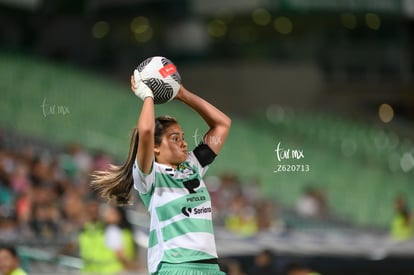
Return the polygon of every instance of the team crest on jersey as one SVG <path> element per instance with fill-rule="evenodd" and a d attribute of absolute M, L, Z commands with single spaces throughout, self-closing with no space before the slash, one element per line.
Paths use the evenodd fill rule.
<path fill-rule="evenodd" d="M 193 175 L 195 173 L 193 169 L 189 166 L 184 163 L 183 163 L 179 164 L 179 165 L 177 170 L 186 175 Z"/>

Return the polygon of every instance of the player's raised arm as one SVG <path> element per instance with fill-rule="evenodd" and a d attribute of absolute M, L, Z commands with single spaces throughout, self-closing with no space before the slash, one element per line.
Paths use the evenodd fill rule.
<path fill-rule="evenodd" d="M 218 154 L 224 143 L 228 135 L 231 125 L 231 119 L 225 114 L 217 108 L 199 96 L 193 93 L 188 90 L 183 86 L 181 86 L 179 91 L 175 98 L 176 99 L 184 103 L 196 111 L 203 119 L 209 127 L 209 129 L 205 135 L 204 134 L 203 142 L 209 146 L 213 150 L 215 154 Z"/>
<path fill-rule="evenodd" d="M 138 135 L 138 149 L 136 157 L 137 162 L 140 170 L 146 174 L 150 172 L 152 164 L 154 157 L 154 130 L 155 126 L 154 103 L 154 97 L 152 91 L 143 83 L 137 70 L 135 70 L 133 76 L 131 76 L 131 89 L 137 96 L 143 100 L 143 103 L 137 125 Z"/>

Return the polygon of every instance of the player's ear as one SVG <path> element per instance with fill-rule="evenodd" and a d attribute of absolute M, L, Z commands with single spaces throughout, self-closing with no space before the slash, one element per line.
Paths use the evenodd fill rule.
<path fill-rule="evenodd" d="M 154 148 L 154 153 L 157 157 L 160 153 L 160 149 L 158 145 L 155 145 Z"/>

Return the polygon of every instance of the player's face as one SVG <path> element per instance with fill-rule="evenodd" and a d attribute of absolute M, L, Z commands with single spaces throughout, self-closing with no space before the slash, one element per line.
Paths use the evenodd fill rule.
<path fill-rule="evenodd" d="M 0 274 L 9 274 L 15 269 L 18 267 L 18 260 L 8 251 L 4 249 L 3 249 L 1 250 L 0 251 Z"/>
<path fill-rule="evenodd" d="M 173 124 L 166 129 L 160 145 L 155 147 L 155 151 L 157 162 L 168 165 L 172 167 L 177 168 L 178 165 L 186 160 L 188 154 L 186 141 L 184 139 L 184 134 L 179 124 Z"/>

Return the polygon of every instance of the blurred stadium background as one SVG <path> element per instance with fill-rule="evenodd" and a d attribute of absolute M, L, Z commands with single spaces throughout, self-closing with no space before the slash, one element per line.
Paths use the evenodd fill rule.
<path fill-rule="evenodd" d="M 395 201 L 398 196 L 405 200 L 407 213 L 414 204 L 414 77 L 414 0 L 312 0 L 208 0 L 157 1 L 132 0 L 0 0 L 0 242 L 18 246 L 23 266 L 32 274 L 78 274 L 82 264 L 76 240 L 86 219 L 84 209 L 94 194 L 88 187 L 88 173 L 111 162 L 121 163 L 126 156 L 130 132 L 136 122 L 141 103 L 129 91 L 129 77 L 135 66 L 148 56 L 163 55 L 175 62 L 186 86 L 230 114 L 234 122 L 227 144 L 207 176 L 216 209 L 216 230 L 219 253 L 224 262 L 248 275 L 259 252 L 269 248 L 275 255 L 273 263 L 280 275 L 289 263 L 298 262 L 323 274 L 411 274 L 414 270 L 414 243 L 411 237 L 400 238 L 391 235 L 391 226 L 396 216 Z M 158 106 L 157 113 L 174 115 L 183 125 L 189 145 L 195 145 L 205 128 L 198 117 L 180 104 L 173 102 Z M 139 261 L 144 267 L 148 217 L 137 199 L 135 205 L 124 209 L 134 231 Z M 278 160 L 277 149 L 302 151 L 304 158 Z M 282 171 L 287 167 L 298 167 L 300 171 Z"/>

